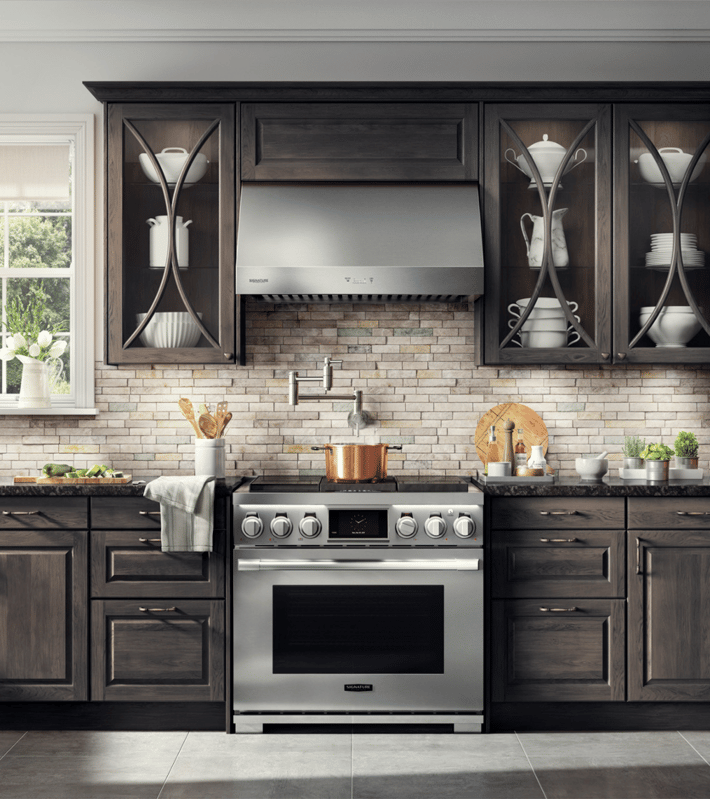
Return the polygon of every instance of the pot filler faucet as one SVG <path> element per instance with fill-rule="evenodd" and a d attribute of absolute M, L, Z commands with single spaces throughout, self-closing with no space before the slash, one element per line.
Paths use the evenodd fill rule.
<path fill-rule="evenodd" d="M 325 355 L 322 376 L 299 376 L 298 371 L 289 371 L 289 404 L 295 406 L 304 401 L 319 401 L 328 400 L 332 401 L 353 400 L 353 409 L 348 415 L 347 422 L 349 427 L 353 428 L 358 436 L 360 429 L 372 423 L 372 416 L 362 408 L 362 391 L 354 389 L 352 394 L 314 394 L 299 396 L 299 382 L 320 382 L 327 393 L 332 387 L 332 364 L 342 364 L 343 360 L 334 360 Z"/>

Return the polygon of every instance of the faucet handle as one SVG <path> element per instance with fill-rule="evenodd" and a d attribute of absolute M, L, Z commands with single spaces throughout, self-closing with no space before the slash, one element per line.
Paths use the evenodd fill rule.
<path fill-rule="evenodd" d="M 324 359 L 323 372 L 323 376 L 322 380 L 324 389 L 326 392 L 332 388 L 332 364 L 341 364 L 343 363 L 342 359 L 334 360 L 325 355 Z"/>

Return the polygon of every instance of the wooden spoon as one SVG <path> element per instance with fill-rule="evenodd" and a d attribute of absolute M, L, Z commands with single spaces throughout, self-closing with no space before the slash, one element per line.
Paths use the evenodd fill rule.
<path fill-rule="evenodd" d="M 217 423 L 218 432 L 217 437 L 221 437 L 221 431 L 223 428 L 223 424 L 224 418 L 227 412 L 227 403 L 224 401 L 217 403 L 215 414 L 214 416 Z"/>
<path fill-rule="evenodd" d="M 199 418 L 199 428 L 204 434 L 204 438 L 213 439 L 217 437 L 218 427 L 214 418 L 209 413 L 203 413 Z"/>
<path fill-rule="evenodd" d="M 201 431 L 195 418 L 192 402 L 187 398 L 179 398 L 179 407 L 184 416 L 193 427 L 198 438 L 205 438 Z"/>
<path fill-rule="evenodd" d="M 224 433 L 225 429 L 232 418 L 232 412 L 227 412 L 223 418 L 222 423 L 219 429 L 218 437 L 222 437 Z"/>

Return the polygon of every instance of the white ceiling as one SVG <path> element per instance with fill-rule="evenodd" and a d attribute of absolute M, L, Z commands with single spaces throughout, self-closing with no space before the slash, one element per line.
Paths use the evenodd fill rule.
<path fill-rule="evenodd" d="M 257 0 L 78 0 L 0 0 L 0 42 L 142 42 L 147 41 L 194 42 L 309 42 L 368 41 L 480 42 L 710 42 L 710 0 Z"/>

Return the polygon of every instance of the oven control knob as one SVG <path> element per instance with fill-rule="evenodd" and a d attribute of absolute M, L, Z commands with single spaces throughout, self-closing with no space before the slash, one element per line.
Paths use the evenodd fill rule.
<path fill-rule="evenodd" d="M 288 537 L 292 531 L 293 527 L 292 523 L 288 517 L 284 514 L 277 515 L 271 520 L 270 529 L 273 535 L 280 538 Z"/>
<path fill-rule="evenodd" d="M 262 534 L 264 527 L 262 521 L 256 513 L 251 512 L 247 514 L 241 523 L 241 530 L 244 535 L 249 538 L 257 538 Z"/>
<path fill-rule="evenodd" d="M 398 536 L 402 538 L 410 538 L 414 536 L 418 529 L 418 525 L 413 516 L 404 514 L 395 522 L 395 529 Z"/>
<path fill-rule="evenodd" d="M 454 531 L 457 536 L 461 538 L 470 538 L 474 533 L 476 528 L 475 521 L 469 516 L 465 515 L 461 515 L 454 521 L 453 525 Z"/>
<path fill-rule="evenodd" d="M 432 538 L 441 538 L 446 533 L 447 527 L 446 521 L 439 515 L 432 515 L 425 521 L 425 531 L 428 536 Z"/>
<path fill-rule="evenodd" d="M 299 521 L 299 531 L 304 537 L 311 538 L 318 536 L 322 529 L 321 521 L 314 515 L 307 515 Z"/>

